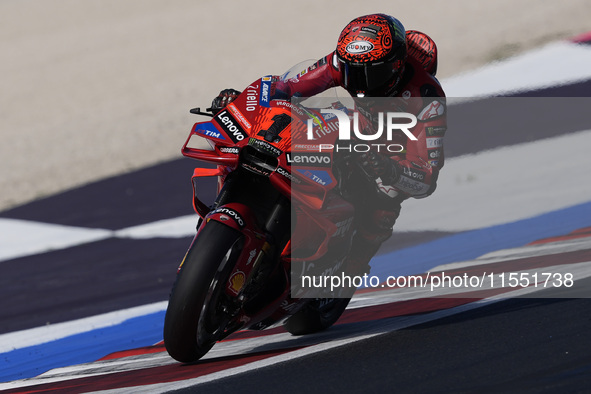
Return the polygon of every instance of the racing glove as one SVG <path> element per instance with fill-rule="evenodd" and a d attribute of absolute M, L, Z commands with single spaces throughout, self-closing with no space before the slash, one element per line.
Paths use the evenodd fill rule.
<path fill-rule="evenodd" d="M 218 112 L 229 104 L 237 98 L 241 93 L 241 92 L 234 89 L 225 89 L 220 92 L 218 96 L 213 99 L 211 106 L 211 111 L 215 113 Z"/>
<path fill-rule="evenodd" d="M 399 180 L 399 175 L 400 173 L 397 162 L 383 155 L 381 155 L 374 151 L 369 151 L 357 155 L 356 161 L 366 175 L 371 179 L 375 179 L 380 178 L 384 184 L 393 185 Z"/>

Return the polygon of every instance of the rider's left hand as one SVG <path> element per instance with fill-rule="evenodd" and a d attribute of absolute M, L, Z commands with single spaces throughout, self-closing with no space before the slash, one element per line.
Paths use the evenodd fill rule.
<path fill-rule="evenodd" d="M 241 92 L 234 89 L 225 89 L 220 92 L 218 96 L 214 98 L 211 105 L 211 109 L 214 113 L 218 112 L 229 104 L 233 101 L 239 96 Z"/>

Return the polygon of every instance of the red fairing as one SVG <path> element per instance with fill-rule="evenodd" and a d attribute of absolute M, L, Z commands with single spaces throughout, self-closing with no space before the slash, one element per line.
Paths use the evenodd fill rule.
<path fill-rule="evenodd" d="M 433 68 L 425 69 L 421 60 L 413 57 L 414 52 L 410 52 L 408 56 L 403 77 L 400 86 L 393 97 L 400 97 L 408 100 L 409 106 L 407 111 L 417 116 L 418 124 L 410 130 L 418 141 L 411 141 L 400 132 L 399 138 L 392 141 L 405 147 L 404 152 L 389 157 L 399 163 L 400 177 L 394 185 L 385 185 L 378 183 L 380 190 L 392 197 L 399 195 L 405 197 L 424 198 L 435 191 L 438 174 L 444 163 L 443 140 L 447 125 L 446 116 L 445 94 L 439 82 L 431 73 Z M 295 77 L 285 82 L 278 82 L 278 90 L 290 97 L 296 95 L 304 97 L 309 97 L 336 86 L 340 86 L 341 76 L 333 52 L 318 61 Z M 437 59 L 431 59 L 430 65 L 436 64 Z"/>

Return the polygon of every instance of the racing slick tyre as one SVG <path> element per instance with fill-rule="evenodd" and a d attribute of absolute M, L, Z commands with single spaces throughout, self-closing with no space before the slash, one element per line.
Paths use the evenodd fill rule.
<path fill-rule="evenodd" d="M 227 321 L 218 307 L 223 289 L 229 274 L 242 248 L 241 233 L 218 222 L 210 221 L 197 235 L 184 258 L 171 293 L 165 317 L 163 336 L 166 349 L 171 357 L 178 361 L 187 363 L 196 361 L 209 351 L 223 332 Z"/>
<path fill-rule="evenodd" d="M 284 324 L 287 331 L 293 335 L 303 335 L 318 332 L 327 329 L 335 323 L 343 313 L 351 298 L 331 298 L 329 299 L 316 299 L 307 304 L 287 320 Z"/>

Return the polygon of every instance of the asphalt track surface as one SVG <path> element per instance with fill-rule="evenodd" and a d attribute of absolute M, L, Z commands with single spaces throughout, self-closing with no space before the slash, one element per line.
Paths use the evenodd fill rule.
<path fill-rule="evenodd" d="M 180 393 L 200 392 L 233 393 L 237 390 L 242 393 L 274 392 L 279 387 L 282 393 L 320 392 L 335 393 L 351 392 L 454 393 L 520 392 L 525 393 L 589 392 L 591 385 L 591 343 L 589 339 L 591 299 L 512 299 L 503 302 L 351 344 L 326 352 L 209 383 L 175 392 Z"/>
<path fill-rule="evenodd" d="M 591 302 L 584 290 L 590 287 L 591 279 L 579 281 L 580 293 L 546 294 L 546 298 L 513 298 L 347 344 L 180 390 L 180 392 L 338 392 L 591 392 Z M 167 299 L 177 266 L 191 238 L 133 239 L 109 238 L 96 242 L 0 262 L 2 295 L 0 299 L 0 334 L 71 320 Z M 115 230 L 191 213 L 189 180 L 195 163 L 187 159 L 180 159 L 102 181 L 3 212 L 0 217 L 91 228 Z M 457 112 L 450 111 L 450 130 L 455 130 L 446 137 L 446 158 L 556 136 L 552 117 L 538 116 L 547 112 L 538 108 L 527 127 L 536 133 L 516 133 L 503 126 L 523 116 L 523 109 L 500 108 L 507 117 L 503 120 L 488 116 L 477 121 L 481 126 L 476 134 L 467 132 L 474 121 L 469 116 L 505 103 L 480 101 L 457 105 Z M 524 97 L 589 97 L 591 80 L 514 95 Z M 453 234 L 449 232 L 423 232 L 402 235 L 386 246 L 382 254 Z M 374 320 L 367 318 L 334 327 L 331 336 L 336 341 L 347 332 L 363 333 L 371 328 Z M 62 392 L 85 392 L 103 386 L 90 383 L 82 387 L 58 385 L 52 389 Z M 591 128 L 589 120 L 581 119 L 582 123 L 570 122 L 560 130 L 565 134 Z M 574 114 L 584 112 L 589 106 L 585 99 L 564 104 Z M 241 355 L 220 358 L 229 365 Z M 184 369 L 208 366 L 204 362 Z M 417 316 L 428 312 L 416 311 Z"/>

